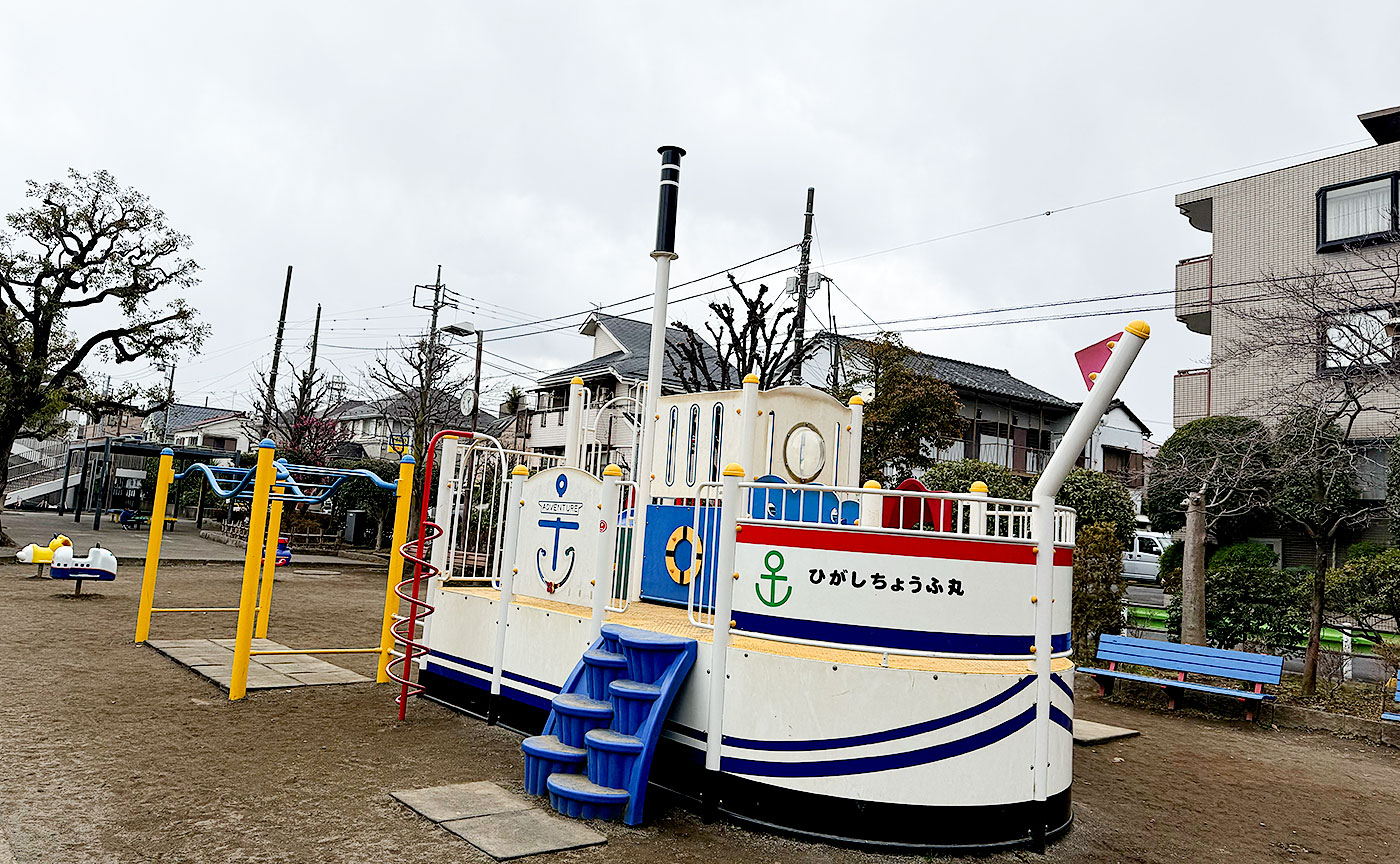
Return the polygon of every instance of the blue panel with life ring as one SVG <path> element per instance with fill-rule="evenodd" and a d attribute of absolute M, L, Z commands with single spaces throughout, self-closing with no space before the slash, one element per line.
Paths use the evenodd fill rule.
<path fill-rule="evenodd" d="M 642 570 L 641 599 L 683 606 L 688 603 L 691 582 L 698 574 L 704 578 L 706 587 L 710 586 L 716 565 L 717 541 L 719 530 L 719 508 L 666 505 L 650 505 L 647 509 L 646 535 Z"/>

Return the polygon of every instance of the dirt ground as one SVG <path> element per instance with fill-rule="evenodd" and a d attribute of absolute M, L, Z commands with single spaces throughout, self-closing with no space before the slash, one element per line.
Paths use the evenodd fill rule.
<path fill-rule="evenodd" d="M 67 585 L 29 578 L 29 567 L 0 566 L 0 758 L 0 862 L 429 862 L 491 860 L 390 799 L 389 790 L 487 779 L 519 792 L 523 764 L 515 735 L 424 701 L 413 702 L 407 723 L 397 724 L 388 686 L 342 685 L 256 693 L 234 705 L 213 685 L 146 647 L 131 644 L 140 574 L 132 566 L 114 584 L 88 587 L 97 599 L 61 600 Z M 1044 856 L 1023 852 L 968 858 L 979 862 L 1384 861 L 1400 856 L 1400 750 L 1232 721 L 1213 721 L 1103 703 L 1080 690 L 1079 716 L 1142 730 L 1142 737 L 1075 752 L 1075 827 Z M 607 846 L 550 856 L 548 860 L 630 862 L 909 861 L 770 836 L 672 810 L 639 831 L 606 824 Z M 270 637 L 295 647 L 374 644 L 384 575 L 374 569 L 346 569 L 336 576 L 288 574 L 277 581 Z M 239 568 L 218 566 L 163 568 L 157 605 L 229 605 L 237 601 Z M 233 615 L 158 615 L 152 637 L 232 636 Z M 340 657 L 336 663 L 373 675 L 371 657 Z"/>

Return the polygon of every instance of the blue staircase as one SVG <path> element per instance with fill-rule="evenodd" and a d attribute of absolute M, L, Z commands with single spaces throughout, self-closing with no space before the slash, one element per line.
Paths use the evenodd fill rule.
<path fill-rule="evenodd" d="M 553 703 L 542 734 L 524 740 L 526 793 L 548 796 L 551 807 L 564 816 L 587 819 L 621 819 L 628 826 L 642 823 L 649 771 L 664 719 L 698 653 L 695 640 L 605 623 L 598 640 L 584 654 Z"/>

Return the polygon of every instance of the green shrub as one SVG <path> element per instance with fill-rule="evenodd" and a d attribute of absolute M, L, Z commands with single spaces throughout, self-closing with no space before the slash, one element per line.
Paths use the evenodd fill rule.
<path fill-rule="evenodd" d="M 1348 564 L 1354 561 L 1361 561 L 1372 558 L 1391 550 L 1384 544 L 1373 541 L 1360 541 L 1351 545 L 1347 550 L 1345 559 Z"/>
<path fill-rule="evenodd" d="M 1168 593 L 1173 594 L 1179 593 L 1182 566 L 1184 551 L 1184 543 L 1178 539 L 1167 545 L 1159 559 L 1159 571 L 1158 586 Z"/>
<path fill-rule="evenodd" d="M 1277 562 L 1277 555 L 1271 547 L 1260 543 L 1250 542 L 1241 542 L 1220 547 L 1210 554 L 1206 566 L 1208 571 L 1232 567 L 1262 568 L 1273 567 Z"/>
<path fill-rule="evenodd" d="M 1374 554 L 1363 554 L 1360 558 L 1349 556 L 1344 566 L 1328 572 L 1325 604 L 1330 618 L 1343 618 L 1374 645 L 1373 651 L 1393 672 L 1400 663 L 1400 645 L 1384 641 L 1383 633 L 1394 630 L 1394 623 L 1400 615 L 1400 549 L 1384 548 Z"/>
<path fill-rule="evenodd" d="M 1136 508 L 1125 485 L 1110 475 L 1080 468 L 1072 471 L 1067 477 L 1056 498 L 1056 504 L 1075 508 L 1077 525 L 1108 524 L 1120 541 L 1120 550 L 1127 548 L 1137 527 Z"/>
<path fill-rule="evenodd" d="M 1310 571 L 1297 569 L 1277 570 L 1272 567 L 1229 566 L 1206 570 L 1206 641 L 1215 647 L 1232 649 L 1238 646 L 1278 654 L 1290 653 L 1307 643 Z M 1181 596 L 1179 591 L 1172 596 L 1169 606 L 1169 628 L 1179 635 L 1181 624 Z"/>
<path fill-rule="evenodd" d="M 1003 466 L 970 459 L 937 463 L 923 475 L 922 481 L 928 489 L 966 494 L 973 482 L 981 481 L 987 485 L 990 497 L 1023 500 L 1029 498 L 1031 486 L 1025 479 L 1019 477 Z"/>
<path fill-rule="evenodd" d="M 1091 663 L 1096 655 L 1099 637 L 1104 633 L 1120 633 L 1122 628 L 1125 586 L 1122 576 L 1121 544 L 1113 526 L 1100 523 L 1078 527 L 1073 566 L 1072 646 L 1077 662 Z"/>

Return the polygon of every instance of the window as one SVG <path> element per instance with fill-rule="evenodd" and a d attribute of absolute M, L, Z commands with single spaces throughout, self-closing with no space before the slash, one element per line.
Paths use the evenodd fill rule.
<path fill-rule="evenodd" d="M 1323 368 L 1331 370 L 1341 370 L 1354 367 L 1379 366 L 1389 364 L 1394 357 L 1394 339 L 1387 332 L 1387 324 L 1391 316 L 1385 309 L 1337 313 L 1324 320 L 1324 337 Z"/>
<path fill-rule="evenodd" d="M 717 482 L 720 477 L 721 468 L 720 464 L 722 448 L 722 432 L 724 413 L 724 406 L 720 403 L 715 403 L 712 409 L 711 442 L 710 453 L 710 465 L 708 477 L 710 482 Z"/>
<path fill-rule="evenodd" d="M 1335 251 L 1347 245 L 1388 240 L 1396 229 L 1396 175 L 1388 175 L 1344 185 L 1324 188 L 1317 193 L 1318 209 L 1318 252 Z"/>
<path fill-rule="evenodd" d="M 1143 554 L 1162 555 L 1162 549 L 1155 538 L 1147 537 L 1138 537 L 1138 551 Z"/>

